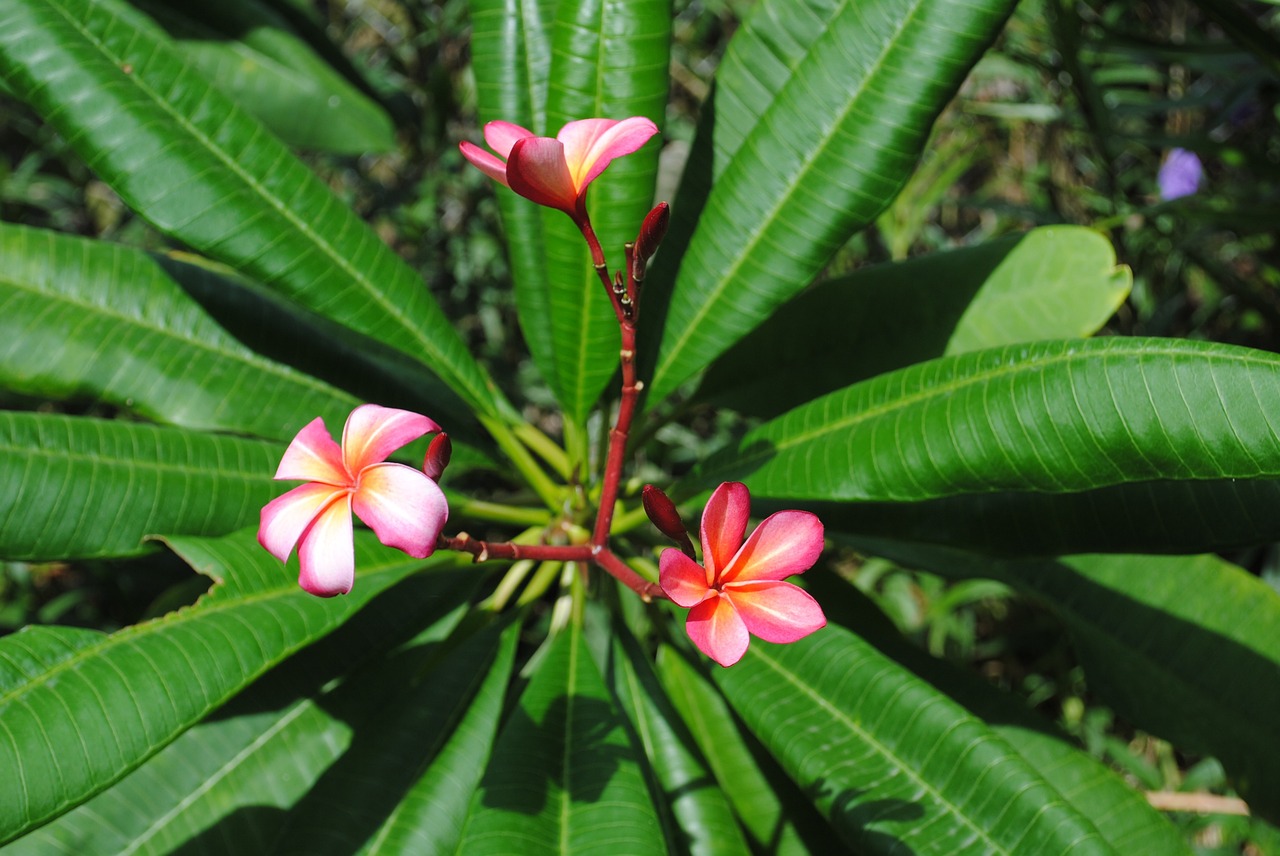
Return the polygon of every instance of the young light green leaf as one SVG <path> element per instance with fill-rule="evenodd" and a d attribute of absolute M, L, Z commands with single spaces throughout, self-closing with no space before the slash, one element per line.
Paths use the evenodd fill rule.
<path fill-rule="evenodd" d="M 0 10 L 0 69 L 13 89 L 67 139 L 74 150 L 135 209 L 163 232 L 283 292 L 304 305 L 423 361 L 479 410 L 492 415 L 499 411 L 498 394 L 416 274 L 313 174 L 278 141 L 191 68 L 172 44 L 128 23 L 104 4 L 80 0 L 15 0 Z"/>
<path fill-rule="evenodd" d="M 1021 236 L 873 267 L 815 286 L 777 310 L 770 318 L 721 356 L 704 376 L 697 395 L 755 416 L 771 417 L 811 399 L 876 375 L 944 355 L 1035 340 L 1089 336 L 1102 326 L 1127 295 L 1133 278 L 1127 268 L 1116 267 L 1114 250 L 1102 235 L 1079 226 L 1041 227 Z"/>

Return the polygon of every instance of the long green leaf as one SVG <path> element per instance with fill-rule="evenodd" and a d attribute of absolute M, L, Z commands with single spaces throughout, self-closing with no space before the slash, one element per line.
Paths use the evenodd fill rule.
<path fill-rule="evenodd" d="M 755 851 L 776 853 L 780 856 L 803 856 L 832 853 L 835 849 L 828 826 L 750 735 L 741 731 L 731 709 L 707 676 L 700 672 L 673 648 L 664 645 L 659 648 L 656 670 L 669 698 L 705 756 L 719 786 L 732 806 Z"/>
<path fill-rule="evenodd" d="M 673 853 L 704 854 L 747 854 L 751 852 L 727 798 L 698 749 L 697 744 L 664 691 L 651 663 L 641 650 L 639 644 L 620 622 L 615 622 L 604 675 L 612 686 L 619 706 L 629 719 L 637 741 L 645 753 L 654 773 L 656 791 L 669 809 L 675 828 L 669 835 L 668 850 Z"/>
<path fill-rule="evenodd" d="M 605 855 L 664 853 L 662 834 L 634 750 L 610 702 L 609 694 L 576 625 L 568 627 L 553 641 L 504 727 L 475 796 L 459 853 L 468 854 L 598 854 Z"/>
<path fill-rule="evenodd" d="M 364 696 L 359 707 L 366 730 L 290 815 L 289 822 L 278 835 L 271 852 L 316 856 L 321 854 L 400 853 L 419 856 L 456 853 L 471 798 L 493 745 L 506 688 L 510 679 L 520 625 L 514 624 L 480 633 L 461 646 L 428 660 L 421 656 L 384 667 L 387 691 L 378 697 Z M 352 793 L 352 781 L 367 783 L 358 793 Z"/>
<path fill-rule="evenodd" d="M 51 398 L 84 397 L 121 406 L 148 418 L 190 428 L 230 431 L 286 441 L 317 414 L 334 424 L 340 424 L 360 400 L 305 375 L 257 356 L 225 332 L 171 278 L 154 258 L 131 248 L 0 224 L 0 254 L 6 261 L 0 280 L 0 381 L 10 390 Z"/>
<path fill-rule="evenodd" d="M 1048 554 L 1094 550 L 1194 551 L 1280 538 L 1280 522 L 1270 513 L 1280 490 L 1280 358 L 1260 351 L 1188 341 L 1117 338 L 1039 343 L 944 358 L 872 379 L 804 405 L 750 432 L 729 451 L 710 460 L 682 487 L 687 494 L 732 478 L 744 479 L 760 496 L 830 503 L 820 509 L 831 527 L 841 531 L 967 546 L 995 552 Z"/>
<path fill-rule="evenodd" d="M 617 119 L 643 115 L 663 125 L 668 82 L 671 15 L 669 0 L 632 0 L 624 4 L 594 0 L 560 0 L 556 7 L 547 108 L 547 131 L 553 132 L 572 120 L 595 117 Z M 569 420 L 581 422 L 616 371 L 619 358 L 619 326 L 582 237 L 570 219 L 558 211 L 543 209 L 543 231 L 550 292 L 546 304 L 548 317 L 525 320 L 524 324 L 545 324 L 552 332 L 556 370 L 553 386 Z M 655 140 L 640 151 L 615 161 L 591 186 L 587 201 L 592 223 L 613 271 L 623 269 L 622 244 L 635 238 L 644 217 L 653 204 L 659 146 Z"/>
<path fill-rule="evenodd" d="M 805 23 L 782 25 L 775 42 L 785 43 L 785 53 L 773 56 L 769 40 L 756 43 L 742 60 L 769 69 L 759 84 L 744 77 L 723 81 L 715 96 L 716 121 L 703 124 L 717 134 L 723 113 L 725 127 L 750 128 L 731 159 L 718 174 L 672 290 L 651 391 L 655 401 L 675 389 L 811 281 L 834 252 L 887 205 L 912 170 L 934 120 L 1003 23 L 1013 5 L 1005 0 L 890 0 L 796 3 L 792 0 L 761 3 L 751 21 L 792 18 Z M 810 40 L 793 42 L 788 35 L 808 28 Z M 731 115 L 750 103 L 742 120 Z"/>
<path fill-rule="evenodd" d="M 32 628 L 0 641 L 0 768 L 14 772 L 0 780 L 0 843 L 15 838 L 109 787 L 285 657 L 331 632 L 389 586 L 426 565 L 441 569 L 457 566 L 454 557 L 416 561 L 378 544 L 368 532 L 357 536 L 358 580 L 352 595 L 336 600 L 320 600 L 300 590 L 287 570 L 257 544 L 252 530 L 219 539 L 171 538 L 170 543 L 190 565 L 215 579 L 216 585 L 194 606 L 108 636 L 58 628 Z"/>
<path fill-rule="evenodd" d="M 911 852 L 921 854 L 1114 853 L 1087 819 L 1064 802 L 1021 756 L 977 718 L 843 628 L 833 626 L 787 647 L 754 642 L 743 660 L 731 669 L 716 670 L 715 678 L 736 711 L 820 809 L 843 839 L 863 853 Z"/>
<path fill-rule="evenodd" d="M 541 135 L 547 135 L 546 100 L 551 59 L 550 32 L 556 0 L 473 0 L 471 7 L 472 32 L 471 47 L 479 115 L 482 122 L 503 121 L 514 123 Z M 550 386 L 557 382 L 555 347 L 550 319 L 550 275 L 544 249 L 541 213 L 536 206 L 513 193 L 498 188 L 497 195 L 506 239 L 521 330 L 536 366 Z"/>
<path fill-rule="evenodd" d="M 389 115 L 314 53 L 273 9 L 257 0 L 228 0 L 215 4 L 178 4 L 161 0 L 129 0 L 151 17 L 175 40 L 192 66 L 289 145 L 351 155 L 394 150 L 394 129 Z"/>
<path fill-rule="evenodd" d="M 1259 815 L 1280 817 L 1280 730 L 1272 718 L 1257 716 L 1257 711 L 1280 702 L 1274 675 L 1280 667 L 1280 642 L 1273 631 L 1280 619 L 1280 596 L 1267 584 L 1217 556 L 1084 555 L 1044 561 L 998 561 L 957 550 L 902 543 L 883 539 L 856 538 L 853 543 L 869 552 L 890 557 L 901 564 L 950 576 L 996 578 L 1042 600 L 1066 624 L 1081 658 L 1090 690 L 1132 723 L 1195 751 L 1218 756 Z"/>
<path fill-rule="evenodd" d="M 271 479 L 284 448 L 278 443 L 219 436 L 133 423 L 32 413 L 0 412 L 0 555 L 14 559 L 51 559 L 135 555 L 147 549 L 143 539 L 150 535 L 220 535 L 256 522 L 260 508 L 281 491 Z"/>
<path fill-rule="evenodd" d="M 0 9 L 0 67 L 10 86 L 66 138 L 77 153 L 133 207 L 164 232 L 280 290 L 306 306 L 403 351 L 427 364 L 474 406 L 490 414 L 498 412 L 497 394 L 416 274 L 284 146 L 186 64 L 172 44 L 122 22 L 106 5 L 82 0 L 14 0 Z"/>
<path fill-rule="evenodd" d="M 881 653 L 920 676 L 981 719 L 1014 748 L 1069 804 L 1090 820 L 1104 838 L 1120 853 L 1189 854 L 1191 849 L 1177 828 L 1149 804 L 1142 794 L 1124 782 L 1120 776 L 1089 756 L 1027 706 L 1022 698 L 999 691 L 970 672 L 929 656 L 906 640 L 878 608 L 849 583 L 832 573 L 810 573 L 805 576 L 809 592 L 823 604 L 828 620 L 835 621 L 876 647 Z"/>
<path fill-rule="evenodd" d="M 264 852 L 296 805 L 310 799 L 317 782 L 332 777 L 344 758 L 361 751 L 380 732 L 388 701 L 402 697 L 405 671 L 435 653 L 436 644 L 456 625 L 466 607 L 457 607 L 449 589 L 474 585 L 460 574 L 444 582 L 438 575 L 421 575 L 396 588 L 398 598 L 381 598 L 327 638 L 272 669 L 206 721 L 190 729 L 117 784 L 77 808 L 10 844 L 5 854 L 160 854 L 180 851 Z M 387 650 L 409 639 L 413 646 L 388 658 Z M 348 797 L 361 799 L 366 790 L 353 794 L 348 782 Z"/>
<path fill-rule="evenodd" d="M 1009 239 L 868 268 L 818 285 L 778 309 L 770 318 L 721 356 L 704 376 L 697 395 L 755 416 L 771 417 L 811 399 L 879 374 L 943 355 L 1036 340 L 1092 335 L 1111 315 L 1129 292 L 1132 277 L 1127 268 L 1116 268 L 1115 252 L 1103 235 L 1080 227 L 1052 225 Z"/>

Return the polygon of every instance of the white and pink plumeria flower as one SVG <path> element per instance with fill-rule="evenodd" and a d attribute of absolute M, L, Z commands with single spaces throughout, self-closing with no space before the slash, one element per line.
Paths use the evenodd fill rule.
<path fill-rule="evenodd" d="M 488 122 L 484 128 L 485 141 L 497 156 L 469 142 L 460 143 L 461 153 L 477 168 L 522 196 L 538 204 L 562 210 L 581 224 L 586 218 L 585 197 L 588 186 L 615 158 L 635 152 L 657 133 L 657 126 L 645 117 L 632 117 L 621 120 L 594 118 L 568 122 L 554 138 L 537 136 L 523 127 L 504 121 Z"/>
<path fill-rule="evenodd" d="M 793 510 L 780 511 L 765 519 L 743 542 L 750 511 L 750 496 L 746 485 L 730 481 L 719 486 L 711 496 L 701 521 L 702 565 L 676 549 L 667 549 L 660 556 L 660 586 L 677 605 L 690 609 L 685 628 L 697 648 L 724 667 L 735 664 L 746 652 L 751 634 L 772 643 L 792 643 L 824 627 L 827 622 L 819 604 L 806 592 L 783 579 L 811 568 L 823 550 L 823 525 L 813 513 Z"/>
<path fill-rule="evenodd" d="M 307 482 L 272 501 L 262 510 L 258 539 L 264 548 L 284 562 L 297 545 L 300 563 L 299 585 L 310 593 L 326 597 L 350 592 L 354 576 L 354 552 L 352 512 L 371 528 L 382 543 L 420 559 L 432 554 L 448 517 L 448 506 L 443 492 L 432 478 L 412 467 L 384 461 L 393 451 L 424 435 L 442 430 L 433 420 L 415 413 L 368 404 L 355 408 L 344 425 L 341 446 L 334 442 L 321 418 L 316 418 L 299 432 L 286 450 L 275 476 L 276 480 L 303 480 Z"/>

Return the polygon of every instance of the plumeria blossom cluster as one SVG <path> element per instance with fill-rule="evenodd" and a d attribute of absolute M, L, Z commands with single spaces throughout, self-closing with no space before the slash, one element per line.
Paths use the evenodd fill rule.
<path fill-rule="evenodd" d="M 570 215 L 588 244 L 596 271 L 616 313 L 621 332 L 621 394 L 604 464 L 597 514 L 589 543 L 562 545 L 478 541 L 465 534 L 443 535 L 450 509 L 438 482 L 449 459 L 449 439 L 432 419 L 416 413 L 366 403 L 348 417 L 339 445 L 318 417 L 303 428 L 288 447 L 274 478 L 304 482 L 263 507 L 258 537 L 262 546 L 283 562 L 298 550 L 301 587 L 315 595 L 330 596 L 350 592 L 354 578 L 353 514 L 370 527 L 382 543 L 421 559 L 441 548 L 469 553 L 476 559 L 525 559 L 599 566 L 647 600 L 664 597 L 689 610 L 685 626 L 693 643 L 716 662 L 728 667 L 744 656 L 751 634 L 771 642 L 793 642 L 825 626 L 825 615 L 810 595 L 783 579 L 811 568 L 823 549 L 823 527 L 815 515 L 801 511 L 779 511 L 746 535 L 751 499 L 745 484 L 725 483 L 712 494 L 701 522 L 701 564 L 673 503 L 656 488 L 646 487 L 642 500 L 650 519 L 681 547 L 661 553 L 659 585 L 637 575 L 610 547 L 611 526 L 623 470 L 626 445 L 641 383 L 636 377 L 635 353 L 640 291 L 648 260 L 656 251 L 668 226 L 668 206 L 661 202 L 646 217 L 634 242 L 626 244 L 626 267 L 611 278 L 585 206 L 588 187 L 616 158 L 638 151 L 658 132 L 655 123 L 641 116 L 617 120 L 594 118 L 567 123 L 554 138 L 542 137 L 509 122 L 488 122 L 483 133 L 492 153 L 466 141 L 459 148 L 469 162 L 522 197 Z M 426 434 L 435 434 L 421 469 L 385 460 L 396 450 Z"/>

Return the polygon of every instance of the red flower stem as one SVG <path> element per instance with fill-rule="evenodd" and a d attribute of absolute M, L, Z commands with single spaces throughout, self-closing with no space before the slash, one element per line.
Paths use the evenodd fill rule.
<path fill-rule="evenodd" d="M 441 536 L 437 543 L 437 548 L 469 553 L 479 562 L 494 559 L 591 562 L 594 558 L 592 545 L 555 545 L 521 544 L 510 542 L 488 542 L 476 539 L 464 532 L 456 536 Z"/>
<path fill-rule="evenodd" d="M 593 266 L 603 285 L 612 305 L 620 325 L 625 324 L 629 317 L 629 309 L 623 305 L 622 297 L 627 294 L 626 290 L 615 290 L 614 285 L 609 276 L 607 265 L 602 248 L 589 220 L 584 218 L 574 218 L 588 246 L 591 255 Z M 628 304 L 630 299 L 628 295 Z"/>

